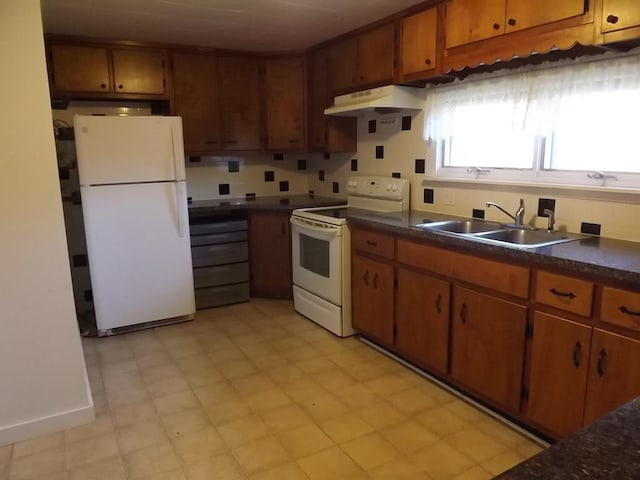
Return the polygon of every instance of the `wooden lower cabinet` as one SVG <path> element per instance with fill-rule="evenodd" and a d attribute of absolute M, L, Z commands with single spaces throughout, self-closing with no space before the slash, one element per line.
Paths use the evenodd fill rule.
<path fill-rule="evenodd" d="M 519 412 L 524 358 L 527 307 L 461 287 L 455 286 L 453 290 L 453 309 L 451 319 L 451 375 L 453 379 L 511 412 Z"/>
<path fill-rule="evenodd" d="M 535 312 L 531 348 L 529 387 L 529 395 L 527 411 L 527 417 L 536 424 L 559 437 L 565 436 L 579 429 L 582 425 L 589 364 L 592 328 L 588 326 L 559 317 L 540 312 Z"/>
<path fill-rule="evenodd" d="M 393 342 L 394 294 L 394 268 L 392 264 L 361 255 L 357 253 L 352 253 L 352 326 L 366 336 L 380 342 L 386 346 L 391 346 Z"/>
<path fill-rule="evenodd" d="M 398 267 L 397 274 L 396 308 L 395 321 L 396 329 L 395 346 L 398 351 L 409 359 L 422 366 L 433 369 L 442 374 L 446 374 L 448 362 L 450 283 L 403 267 Z"/>
<path fill-rule="evenodd" d="M 249 237 L 250 287 L 252 296 L 275 298 L 292 298 L 291 241 L 289 218 L 290 213 L 256 212 L 250 212 L 248 225 Z"/>

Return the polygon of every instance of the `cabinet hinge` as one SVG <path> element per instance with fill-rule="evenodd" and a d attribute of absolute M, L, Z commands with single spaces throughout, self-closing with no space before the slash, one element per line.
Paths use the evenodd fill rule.
<path fill-rule="evenodd" d="M 532 339 L 533 337 L 533 333 L 534 329 L 533 324 L 531 324 L 527 323 L 525 331 L 527 340 L 528 339 Z"/>
<path fill-rule="evenodd" d="M 521 399 L 525 401 L 528 401 L 529 399 L 529 390 L 526 386 L 522 386 L 521 391 Z"/>

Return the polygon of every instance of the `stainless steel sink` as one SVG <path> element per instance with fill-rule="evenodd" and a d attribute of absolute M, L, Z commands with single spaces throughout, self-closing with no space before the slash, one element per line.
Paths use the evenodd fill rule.
<path fill-rule="evenodd" d="M 481 232 L 490 232 L 499 230 L 503 228 L 499 223 L 482 221 L 480 220 L 452 220 L 450 221 L 446 221 L 430 223 L 424 223 L 415 225 L 415 227 L 458 234 L 473 234 Z"/>
<path fill-rule="evenodd" d="M 520 248 L 533 248 L 567 242 L 577 240 L 585 237 L 580 235 L 563 232 L 540 230 L 534 230 L 516 229 L 512 228 L 503 230 L 474 234 L 473 238 L 480 240 L 498 244 L 516 246 Z"/>

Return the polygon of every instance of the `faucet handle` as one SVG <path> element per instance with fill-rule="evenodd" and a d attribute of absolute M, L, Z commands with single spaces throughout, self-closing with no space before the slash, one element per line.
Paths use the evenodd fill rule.
<path fill-rule="evenodd" d="M 554 229 L 555 221 L 555 214 L 554 210 L 548 209 L 544 209 L 542 213 L 548 217 L 548 226 L 547 230 L 551 231 Z"/>

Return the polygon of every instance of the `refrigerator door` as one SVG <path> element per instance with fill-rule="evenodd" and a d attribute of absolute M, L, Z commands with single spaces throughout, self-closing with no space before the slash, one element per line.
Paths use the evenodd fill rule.
<path fill-rule="evenodd" d="M 85 116 L 75 115 L 74 123 L 80 185 L 94 185 L 185 180 L 185 165 L 183 147 L 182 126 L 181 117 L 145 116 Z"/>
<path fill-rule="evenodd" d="M 193 314 L 195 310 L 193 279 L 187 216 L 186 187 L 184 182 L 155 183 L 81 187 L 82 204 L 84 216 L 91 281 L 98 331 L 104 331 L 119 327 Z"/>

